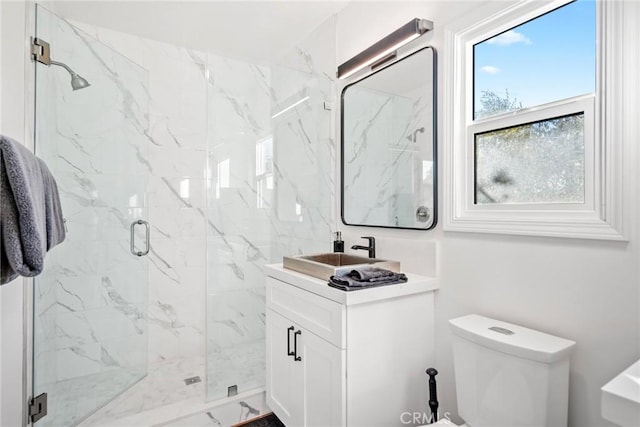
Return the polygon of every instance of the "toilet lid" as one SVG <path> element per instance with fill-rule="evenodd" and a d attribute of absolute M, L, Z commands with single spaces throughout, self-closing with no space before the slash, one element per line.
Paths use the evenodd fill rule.
<path fill-rule="evenodd" d="M 568 356 L 576 342 L 509 323 L 472 314 L 449 320 L 450 328 L 455 335 L 472 342 L 497 351 L 530 360 L 545 363 L 552 363 Z"/>

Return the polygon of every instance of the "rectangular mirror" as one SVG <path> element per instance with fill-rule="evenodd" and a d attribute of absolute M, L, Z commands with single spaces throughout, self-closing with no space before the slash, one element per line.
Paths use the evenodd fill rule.
<path fill-rule="evenodd" d="M 436 155 L 436 55 L 433 48 L 427 46 L 345 87 L 342 92 L 341 127 L 342 150 L 341 163 L 342 191 L 342 220 L 345 225 L 353 225 L 427 230 L 435 227 L 437 210 Z"/>

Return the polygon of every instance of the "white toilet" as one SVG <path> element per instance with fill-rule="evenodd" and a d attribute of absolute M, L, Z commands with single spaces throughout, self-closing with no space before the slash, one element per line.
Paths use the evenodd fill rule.
<path fill-rule="evenodd" d="M 569 354 L 575 342 L 504 322 L 477 315 L 469 315 L 449 320 L 453 334 L 453 350 L 458 412 L 469 427 L 558 427 L 567 425 L 569 366 Z M 433 425 L 456 425 L 443 419 Z"/>

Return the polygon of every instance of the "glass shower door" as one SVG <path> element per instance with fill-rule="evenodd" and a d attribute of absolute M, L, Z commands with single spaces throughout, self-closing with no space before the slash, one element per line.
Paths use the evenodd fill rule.
<path fill-rule="evenodd" d="M 36 36 L 50 44 L 52 60 L 63 62 L 66 66 L 36 64 L 36 154 L 47 163 L 57 181 L 67 227 L 67 239 L 47 255 L 45 271 L 35 280 L 34 296 L 33 395 L 48 394 L 48 415 L 37 422 L 39 426 L 74 426 L 145 376 L 147 372 L 147 330 L 148 258 L 143 255 L 149 247 L 146 230 L 147 206 L 147 181 L 150 167 L 147 158 L 148 72 L 69 23 L 38 6 Z M 78 74 L 91 85 L 87 87 L 74 73 Z"/>

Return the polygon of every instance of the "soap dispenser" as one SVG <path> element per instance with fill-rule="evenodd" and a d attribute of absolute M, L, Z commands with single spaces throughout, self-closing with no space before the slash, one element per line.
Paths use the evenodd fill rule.
<path fill-rule="evenodd" d="M 333 251 L 337 253 L 343 253 L 344 251 L 344 242 L 341 238 L 341 233 L 342 232 L 338 231 L 334 233 L 335 239 L 333 243 Z"/>

